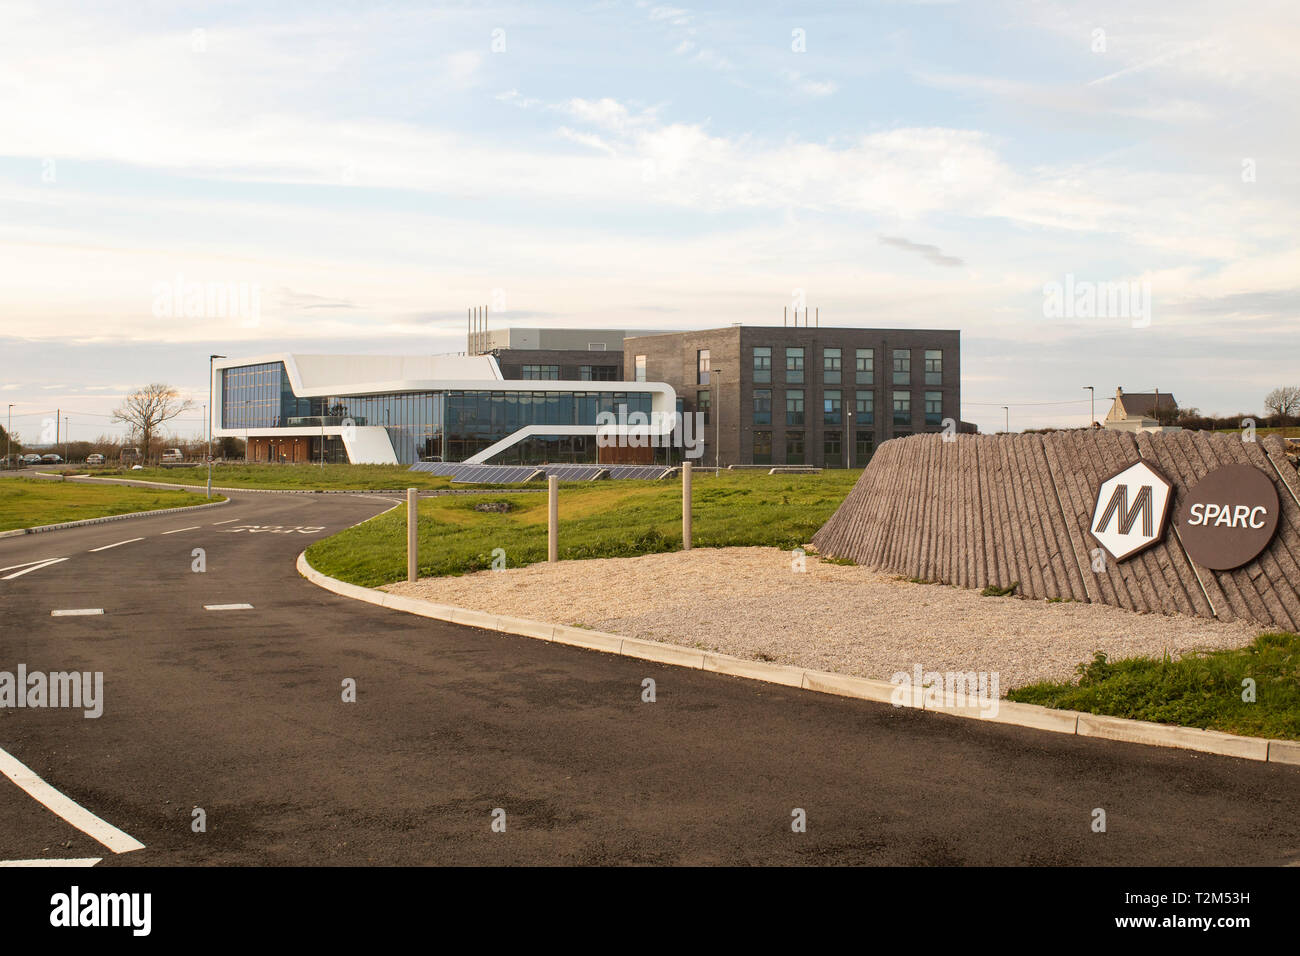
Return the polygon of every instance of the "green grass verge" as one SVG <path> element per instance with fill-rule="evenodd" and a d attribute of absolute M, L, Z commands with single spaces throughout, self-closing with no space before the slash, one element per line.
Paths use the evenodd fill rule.
<path fill-rule="evenodd" d="M 833 471 L 812 475 L 771 475 L 749 472 L 696 475 L 693 491 L 693 543 L 695 547 L 768 546 L 792 549 L 808 542 L 848 493 L 861 471 Z M 454 575 L 490 568 L 494 549 L 503 549 L 508 568 L 546 560 L 547 510 L 546 494 L 485 495 L 427 498 L 420 502 L 420 572 L 422 576 Z M 610 481 L 561 485 L 559 551 L 562 560 L 632 556 L 681 548 L 681 485 L 680 480 L 659 482 Z M 308 550 L 309 561 L 321 572 L 348 582 L 371 587 L 405 579 L 405 509 L 401 508 L 314 544 Z M 513 507 L 507 514 L 475 511 L 475 503 L 504 500 Z"/>
<path fill-rule="evenodd" d="M 355 490 L 375 489 L 392 490 L 414 487 L 424 490 L 447 488 L 452 484 L 448 477 L 410 471 L 407 465 L 356 465 L 340 464 L 314 465 L 222 464 L 213 466 L 213 484 L 219 486 L 272 489 L 302 489 Z M 83 472 L 98 477 L 112 477 L 177 484 L 204 485 L 208 479 L 205 465 L 193 468 L 169 468 L 151 467 L 136 471 L 125 469 L 89 469 Z"/>
<path fill-rule="evenodd" d="M 1222 731 L 1228 733 L 1284 739 L 1300 739 L 1300 635 L 1289 633 L 1264 633 L 1246 648 L 1189 654 L 1177 660 L 1140 657 L 1111 661 L 1099 652 L 1091 663 L 1079 666 L 1079 678 L 1073 683 L 1038 683 L 1008 692 L 1008 700 L 1091 713 Z M 1243 701 L 1243 680 L 1254 680 L 1256 701 Z"/>
<path fill-rule="evenodd" d="M 15 478 L 0 482 L 0 531 L 136 512 L 208 503 L 208 499 L 202 494 L 170 489 L 153 489 L 114 485 L 94 485 L 86 483 L 34 478 Z M 214 494 L 214 500 L 225 500 Z"/>

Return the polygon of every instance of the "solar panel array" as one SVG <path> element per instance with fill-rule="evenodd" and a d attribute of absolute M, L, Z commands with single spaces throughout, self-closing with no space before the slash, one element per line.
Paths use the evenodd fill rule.
<path fill-rule="evenodd" d="M 553 476 L 563 481 L 575 481 L 592 480 L 605 471 L 610 479 L 656 480 L 675 473 L 675 469 L 660 465 L 611 465 L 607 466 L 588 464 L 548 464 L 533 466 L 496 465 L 442 462 L 420 462 L 411 466 L 410 470 L 451 477 L 454 483 L 523 483 L 539 472 L 546 476 Z"/>

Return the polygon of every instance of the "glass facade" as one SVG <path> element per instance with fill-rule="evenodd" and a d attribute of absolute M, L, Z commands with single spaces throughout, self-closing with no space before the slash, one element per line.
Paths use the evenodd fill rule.
<path fill-rule="evenodd" d="M 222 406 L 220 427 L 230 429 L 292 428 L 313 439 L 312 460 L 320 460 L 320 428 L 338 428 L 349 418 L 354 426 L 380 426 L 386 429 L 398 460 L 405 464 L 432 459 L 462 461 L 528 425 L 596 425 L 599 412 L 619 413 L 620 406 L 626 406 L 627 413 L 652 411 L 652 397 L 650 392 L 528 391 L 435 391 L 352 396 L 298 398 L 293 392 L 282 362 L 222 369 Z M 494 457 L 493 462 L 525 464 L 567 461 L 596 462 L 596 436 L 555 436 L 528 438 Z M 347 461 L 342 442 L 337 435 L 326 436 L 324 452 L 327 461 Z"/>
<path fill-rule="evenodd" d="M 557 365 L 534 365 L 526 364 L 522 366 L 520 377 L 525 380 L 559 380 L 560 367 Z"/>

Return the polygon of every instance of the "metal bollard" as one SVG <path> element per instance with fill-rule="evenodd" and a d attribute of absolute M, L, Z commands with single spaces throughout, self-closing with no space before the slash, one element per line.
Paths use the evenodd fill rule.
<path fill-rule="evenodd" d="M 418 495 L 416 487 L 407 488 L 407 582 L 416 582 L 418 575 Z"/>

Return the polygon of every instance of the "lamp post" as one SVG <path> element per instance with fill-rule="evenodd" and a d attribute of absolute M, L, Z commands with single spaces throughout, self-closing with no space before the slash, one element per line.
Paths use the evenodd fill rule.
<path fill-rule="evenodd" d="M 6 469 L 11 467 L 12 422 L 12 409 L 15 403 L 8 403 L 8 424 L 6 434 L 7 443 L 6 448 Z"/>
<path fill-rule="evenodd" d="M 1006 421 L 1005 432 L 1009 434 L 1009 406 L 1002 406 L 1006 416 Z"/>
<path fill-rule="evenodd" d="M 714 383 L 714 391 L 713 414 L 715 418 L 715 478 L 720 476 L 720 421 L 721 407 L 720 378 L 713 379 L 722 370 L 719 368 L 710 368 L 710 376 Z"/>
<path fill-rule="evenodd" d="M 215 411 L 213 391 L 213 384 L 214 376 L 213 363 L 215 359 L 227 357 L 223 355 L 210 354 L 209 361 L 210 365 L 209 384 L 209 402 L 205 410 L 205 427 L 207 434 L 207 497 L 211 499 L 212 475 L 212 419 L 215 415 Z"/>
<path fill-rule="evenodd" d="M 1089 427 L 1091 428 L 1095 422 L 1095 390 L 1093 386 L 1084 386 L 1083 388 L 1090 392 L 1091 409 L 1090 416 L 1090 423 Z"/>
<path fill-rule="evenodd" d="M 65 464 L 68 460 L 68 446 L 69 438 L 68 434 L 69 416 L 64 416 L 64 455 L 63 457 Z"/>

